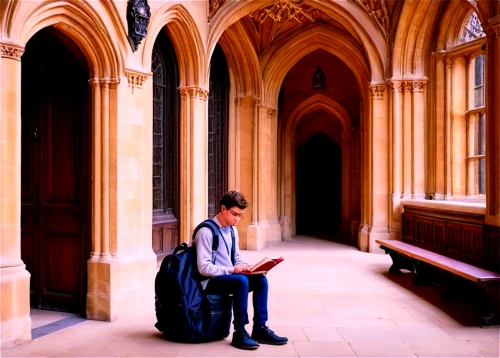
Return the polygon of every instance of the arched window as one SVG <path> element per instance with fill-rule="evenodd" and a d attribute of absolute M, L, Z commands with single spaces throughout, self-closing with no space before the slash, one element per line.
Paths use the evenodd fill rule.
<path fill-rule="evenodd" d="M 229 75 L 227 63 L 223 52 L 219 45 L 217 45 L 212 56 L 210 64 L 210 77 L 208 107 L 208 217 L 214 217 L 218 213 L 220 208 L 219 203 L 224 193 L 228 190 L 227 184 L 228 126 L 229 94 Z"/>
<path fill-rule="evenodd" d="M 166 31 L 161 31 L 155 43 L 152 53 L 153 95 L 153 143 L 152 193 L 153 215 L 153 250 L 159 255 L 167 254 L 178 245 L 179 205 L 179 171 L 178 167 L 179 155 L 179 99 L 178 88 L 179 84 L 177 60 L 173 46 Z"/>
<path fill-rule="evenodd" d="M 459 44 L 465 43 L 477 39 L 477 38 L 485 36 L 480 22 L 476 13 L 477 12 L 472 12 L 463 29 L 461 39 L 460 37 Z"/>

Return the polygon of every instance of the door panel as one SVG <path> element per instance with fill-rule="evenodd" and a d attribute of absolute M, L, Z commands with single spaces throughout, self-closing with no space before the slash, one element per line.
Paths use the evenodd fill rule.
<path fill-rule="evenodd" d="M 89 74 L 83 56 L 75 44 L 54 29 L 46 29 L 35 35 L 28 43 L 22 59 L 22 154 L 21 255 L 31 275 L 31 305 L 35 307 L 81 313 L 85 313 L 86 279 L 86 260 L 89 254 L 88 230 L 90 183 L 89 177 L 90 157 L 88 114 L 87 110 Z"/>

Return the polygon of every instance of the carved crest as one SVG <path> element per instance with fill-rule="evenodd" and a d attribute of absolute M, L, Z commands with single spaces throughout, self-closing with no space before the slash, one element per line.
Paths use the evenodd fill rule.
<path fill-rule="evenodd" d="M 147 0 L 128 0 L 127 12 L 128 32 L 128 37 L 131 47 L 134 52 L 137 50 L 139 45 L 146 35 L 149 22 L 151 14 L 149 5 L 147 4 Z"/>

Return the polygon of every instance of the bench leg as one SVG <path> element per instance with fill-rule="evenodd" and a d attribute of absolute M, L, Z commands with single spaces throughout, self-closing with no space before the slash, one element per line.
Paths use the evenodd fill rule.
<path fill-rule="evenodd" d="M 497 282 L 480 282 L 480 286 L 484 289 L 485 295 L 485 304 L 482 306 L 486 308 L 483 316 L 483 322 L 482 326 L 487 326 L 496 325 L 500 324 L 499 308 L 500 290 L 500 284 L 497 280 Z"/>
<path fill-rule="evenodd" d="M 441 300 L 450 300 L 448 301 L 456 300 L 460 298 L 460 296 L 464 294 L 464 286 L 460 280 L 456 276 L 452 274 L 447 272 L 443 272 L 442 276 L 444 281 L 444 285 L 445 287 L 443 292 L 441 295 Z"/>
<path fill-rule="evenodd" d="M 407 258 L 401 255 L 397 252 L 382 246 L 381 247 L 384 251 L 385 249 L 386 254 L 389 254 L 393 262 L 393 263 L 389 269 L 389 273 L 393 274 L 397 273 L 401 273 L 400 269 L 405 269 L 411 272 L 415 272 L 415 269 L 410 259 Z"/>
<path fill-rule="evenodd" d="M 413 260 L 414 265 L 416 270 L 414 280 L 413 278 L 412 284 L 416 286 L 428 285 L 432 283 L 432 278 L 435 273 L 434 272 L 433 267 L 423 262 L 417 260 Z"/>

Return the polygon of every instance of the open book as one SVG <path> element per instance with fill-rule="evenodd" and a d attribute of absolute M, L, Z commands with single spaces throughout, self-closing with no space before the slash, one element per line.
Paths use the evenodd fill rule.
<path fill-rule="evenodd" d="M 278 259 L 273 259 L 266 257 L 254 265 L 253 266 L 251 270 L 241 272 L 244 274 L 250 275 L 257 274 L 264 274 L 266 273 L 278 264 L 284 260 L 282 257 L 276 258 Z"/>

